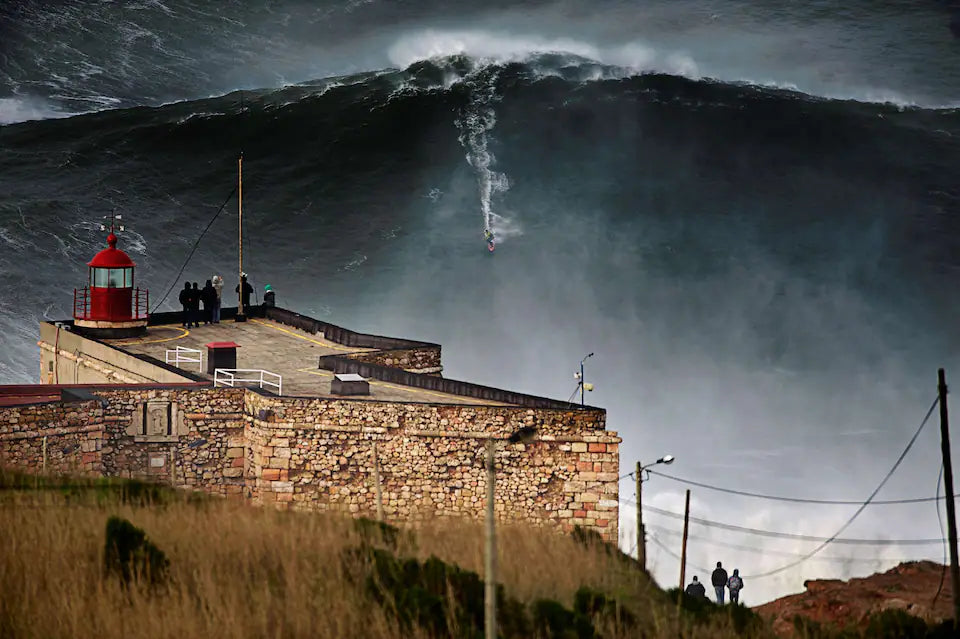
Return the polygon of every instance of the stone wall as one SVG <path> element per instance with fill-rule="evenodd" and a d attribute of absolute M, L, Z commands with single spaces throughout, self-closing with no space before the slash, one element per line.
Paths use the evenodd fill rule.
<path fill-rule="evenodd" d="M 246 481 L 245 455 L 246 443 L 246 419 L 243 413 L 244 389 L 217 388 L 193 389 L 177 389 L 121 390 L 101 389 L 94 392 L 108 402 L 103 421 L 111 425 L 105 436 L 103 472 L 107 475 L 133 477 L 200 488 L 212 493 L 224 495 L 241 495 Z M 166 417 L 163 408 L 169 404 L 169 428 L 163 433 L 163 418 L 159 430 L 151 430 L 149 421 L 144 429 L 144 413 L 151 405 L 158 406 L 161 418 Z"/>
<path fill-rule="evenodd" d="M 372 516 L 376 513 L 373 446 L 376 441 L 386 518 L 397 523 L 435 516 L 483 517 L 485 503 L 484 448 L 490 439 L 497 441 L 496 512 L 500 518 L 568 529 L 577 524 L 592 527 L 611 541 L 617 541 L 618 519 L 619 436 L 605 430 L 605 412 L 598 409 L 534 409 L 517 407 L 381 402 L 348 399 L 276 397 L 241 388 L 102 387 L 90 389 L 99 401 L 0 408 L 0 463 L 39 470 L 42 435 L 48 434 L 48 470 L 143 478 L 296 509 L 335 510 Z M 505 438 L 525 425 L 537 428 L 535 439 L 528 444 L 509 444 Z"/>
<path fill-rule="evenodd" d="M 368 363 L 384 366 L 400 368 L 409 372 L 425 374 L 436 374 L 442 371 L 440 346 L 426 346 L 414 348 L 376 351 L 344 354 L 344 357 Z"/>
<path fill-rule="evenodd" d="M 0 463 L 6 467 L 35 472 L 45 472 L 59 474 L 100 474 L 102 470 L 101 457 L 104 432 L 103 413 L 100 403 L 95 401 L 75 402 L 57 402 L 0 408 Z M 44 438 L 46 443 L 44 455 Z"/>
<path fill-rule="evenodd" d="M 488 440 L 496 439 L 498 475 L 495 510 L 500 518 L 570 528 L 576 524 L 592 527 L 612 541 L 617 541 L 618 519 L 619 437 L 604 430 L 604 411 L 537 410 L 511 407 L 360 402 L 346 400 L 273 398 L 251 393 L 247 395 L 247 411 L 254 416 L 249 434 L 252 499 L 305 509 L 333 509 L 371 516 L 376 513 L 373 446 L 376 441 L 386 517 L 396 521 L 451 515 L 475 518 L 483 516 L 486 485 L 483 450 Z M 538 432 L 532 443 L 510 445 L 505 438 L 523 426 L 534 426 Z"/>

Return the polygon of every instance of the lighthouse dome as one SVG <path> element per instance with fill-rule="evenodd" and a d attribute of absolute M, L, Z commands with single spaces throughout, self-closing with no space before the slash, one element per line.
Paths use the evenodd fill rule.
<path fill-rule="evenodd" d="M 111 232 L 107 238 L 109 247 L 98 252 L 88 264 L 88 266 L 96 268 L 124 268 L 133 267 L 136 265 L 125 252 L 115 247 L 119 238 Z"/>

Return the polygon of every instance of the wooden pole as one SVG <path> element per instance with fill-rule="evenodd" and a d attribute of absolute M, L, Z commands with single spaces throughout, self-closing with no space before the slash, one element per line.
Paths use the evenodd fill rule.
<path fill-rule="evenodd" d="M 238 159 L 238 229 L 239 237 L 238 241 L 239 253 L 239 271 L 238 280 L 240 284 L 239 288 L 238 307 L 236 321 L 245 321 L 245 317 L 243 301 L 244 288 L 242 242 L 243 235 L 242 226 L 242 168 L 243 154 L 241 153 Z"/>
<path fill-rule="evenodd" d="M 42 442 L 42 473 L 46 475 L 47 465 L 47 436 L 44 436 Z"/>
<path fill-rule="evenodd" d="M 377 520 L 382 522 L 384 520 L 383 511 L 382 491 L 379 464 L 377 442 L 374 440 L 373 445 L 374 471 L 375 481 L 376 508 Z"/>
<path fill-rule="evenodd" d="M 485 616 L 484 621 L 485 639 L 497 639 L 496 606 L 496 551 L 494 510 L 495 488 L 495 454 L 496 439 L 489 439 L 486 448 L 486 476 L 487 482 L 485 570 Z"/>
<path fill-rule="evenodd" d="M 642 470 L 641 464 L 638 460 L 636 464 L 635 478 L 636 482 L 637 508 L 636 516 L 637 538 L 636 540 L 639 566 L 642 570 L 646 570 L 645 532 L 642 517 L 642 478 L 641 474 Z"/>
<path fill-rule="evenodd" d="M 680 591 L 684 592 L 687 545 L 690 502 L 690 490 L 686 489 L 686 498 L 684 520 L 683 536 L 680 569 Z"/>
<path fill-rule="evenodd" d="M 954 624 L 955 628 L 960 622 L 960 565 L 958 559 L 956 517 L 955 508 L 949 430 L 947 396 L 947 387 L 945 379 L 945 371 L 941 367 L 938 371 L 938 388 L 940 415 L 941 439 L 941 447 L 944 470 L 945 498 L 947 514 L 949 548 L 951 565 L 950 569 L 954 608 Z"/>

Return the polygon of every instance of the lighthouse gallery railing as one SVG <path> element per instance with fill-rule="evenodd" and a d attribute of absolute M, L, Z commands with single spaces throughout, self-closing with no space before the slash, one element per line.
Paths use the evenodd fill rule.
<path fill-rule="evenodd" d="M 130 320 L 140 320 L 147 319 L 149 315 L 149 291 L 145 289 L 136 288 L 131 291 L 131 316 L 123 319 Z M 89 286 L 81 289 L 74 289 L 74 308 L 73 317 L 82 320 L 109 319 L 97 317 L 98 318 L 91 317 L 91 299 Z"/>

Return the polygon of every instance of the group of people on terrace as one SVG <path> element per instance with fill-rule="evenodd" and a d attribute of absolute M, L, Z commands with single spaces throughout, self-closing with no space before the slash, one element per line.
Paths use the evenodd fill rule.
<path fill-rule="evenodd" d="M 734 569 L 733 574 L 728 576 L 728 574 L 722 566 L 722 562 L 717 562 L 716 568 L 711 575 L 711 582 L 715 589 L 716 600 L 718 604 L 723 605 L 725 597 L 725 589 L 729 590 L 731 603 L 735 604 L 739 602 L 739 593 L 744 585 L 738 569 Z M 694 576 L 692 582 L 685 589 L 686 594 L 693 597 L 706 598 L 706 591 L 704 585 L 698 581 L 698 577 Z"/>
<path fill-rule="evenodd" d="M 183 309 L 182 324 L 185 328 L 199 327 L 201 321 L 205 324 L 219 324 L 223 297 L 222 295 L 224 283 L 221 275 L 216 274 L 210 279 L 206 280 L 205 286 L 201 289 L 196 282 L 185 282 L 179 296 L 179 301 Z M 240 295 L 244 309 L 250 308 L 250 297 L 254 290 L 252 286 L 247 280 L 247 273 L 242 273 L 240 282 L 234 290 Z M 275 307 L 275 293 L 271 285 L 267 284 L 264 289 L 262 307 Z"/>

